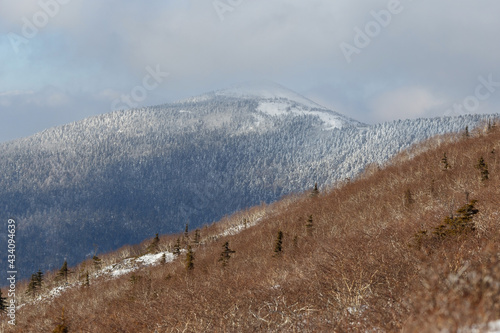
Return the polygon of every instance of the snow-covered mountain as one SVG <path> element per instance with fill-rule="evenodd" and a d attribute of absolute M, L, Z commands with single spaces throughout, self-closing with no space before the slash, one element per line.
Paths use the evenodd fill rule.
<path fill-rule="evenodd" d="M 368 126 L 325 108 L 280 86 L 272 84 L 253 84 L 210 93 L 183 101 L 152 107 L 109 113 L 47 130 L 32 136 L 0 145 L 0 185 L 3 190 L 0 194 L 0 206 L 6 216 L 13 216 L 19 220 L 17 237 L 24 253 L 18 257 L 19 271 L 28 276 L 36 270 L 59 266 L 65 257 L 71 264 L 84 258 L 94 250 L 94 243 L 102 251 L 108 251 L 129 243 L 135 243 L 155 234 L 181 231 L 188 220 L 192 228 L 220 219 L 224 215 L 249 206 L 272 201 L 286 194 L 311 188 L 315 182 L 325 187 L 337 180 L 356 176 L 368 163 L 381 163 L 408 146 L 436 134 L 463 130 L 493 116 L 477 116 L 407 120 Z"/>
<path fill-rule="evenodd" d="M 357 126 L 362 127 L 366 125 L 339 113 L 332 111 L 291 90 L 273 82 L 267 81 L 259 81 L 255 82 L 249 82 L 242 84 L 235 85 L 227 89 L 216 91 L 181 101 L 190 103 L 225 98 L 229 99 L 250 100 L 258 102 L 256 110 L 265 115 L 275 116 L 290 115 L 305 115 L 316 116 L 323 121 L 325 129 L 329 129 L 340 128 L 348 126 Z"/>

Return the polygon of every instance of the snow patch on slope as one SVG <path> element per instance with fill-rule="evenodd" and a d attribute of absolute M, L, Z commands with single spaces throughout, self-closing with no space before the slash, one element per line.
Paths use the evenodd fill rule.
<path fill-rule="evenodd" d="M 253 221 L 240 224 L 234 225 L 228 228 L 221 233 L 216 236 L 217 237 L 223 237 L 231 235 L 235 235 L 248 228 L 249 227 L 255 226 L 261 219 L 262 218 L 258 218 Z"/>
<path fill-rule="evenodd" d="M 148 254 L 141 256 L 137 258 L 129 258 L 125 259 L 118 263 L 111 265 L 105 267 L 94 276 L 96 277 L 104 275 L 108 275 L 114 277 L 118 277 L 129 273 L 134 271 L 138 269 L 142 266 L 149 266 L 158 264 L 164 254 L 165 256 L 166 262 L 171 262 L 175 259 L 175 255 L 170 252 L 162 252 L 155 254 Z"/>
<path fill-rule="evenodd" d="M 278 116 L 288 114 L 307 115 L 316 116 L 320 118 L 320 120 L 324 122 L 327 127 L 326 129 L 342 128 L 344 123 L 337 114 L 336 115 L 332 112 L 325 110 L 312 110 L 309 108 L 298 105 L 292 105 L 285 101 L 264 101 L 259 103 L 257 110 L 266 114 L 273 116 Z"/>

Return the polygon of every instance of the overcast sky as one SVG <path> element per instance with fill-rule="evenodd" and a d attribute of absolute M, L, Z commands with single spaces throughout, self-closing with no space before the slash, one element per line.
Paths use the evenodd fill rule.
<path fill-rule="evenodd" d="M 46 128 L 132 105 L 153 105 L 169 102 L 251 80 L 272 80 L 337 111 L 366 123 L 376 123 L 390 120 L 462 113 L 490 113 L 498 111 L 500 104 L 500 19 L 500 1 L 428 0 L 355 1 L 350 0 L 149 0 L 0 0 L 0 142 L 30 135 Z"/>

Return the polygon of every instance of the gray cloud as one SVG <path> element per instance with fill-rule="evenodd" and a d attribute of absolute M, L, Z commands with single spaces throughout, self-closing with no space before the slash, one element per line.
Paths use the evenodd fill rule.
<path fill-rule="evenodd" d="M 500 25 L 495 13 L 500 12 L 500 3 L 490 0 L 474 3 L 464 0 L 420 1 L 400 0 L 398 14 L 391 14 L 389 23 L 373 33 L 367 46 L 359 49 L 348 64 L 340 47 L 342 43 L 355 45 L 356 27 L 365 32 L 367 27 L 377 28 L 374 13 L 389 10 L 396 0 L 363 2 L 318 0 L 263 0 L 219 1 L 231 9 L 224 12 L 222 22 L 212 0 L 200 1 L 180 0 L 140 2 L 129 0 L 72 0 L 61 6 L 57 12 L 19 54 L 13 53 L 7 34 L 13 32 L 21 35 L 24 17 L 31 19 L 40 9 L 37 0 L 0 1 L 0 28 L 3 36 L 0 40 L 0 94 L 0 123 L 5 124 L 15 122 L 19 129 L 14 133 L 0 132 L 0 140 L 12 139 L 21 133 L 27 135 L 43 126 L 49 126 L 108 111 L 113 100 L 122 94 L 129 94 L 134 87 L 141 85 L 149 67 L 159 66 L 171 74 L 142 101 L 141 105 L 156 104 L 175 100 L 247 80 L 270 79 L 289 87 L 341 112 L 365 122 L 376 122 L 400 118 L 443 115 L 447 109 L 474 93 L 479 77 L 491 75 L 500 82 L 497 60 L 500 53 L 500 44 L 495 42 Z M 479 104 L 473 112 L 496 112 L 500 103 L 500 90 Z M 15 117 L 20 114 L 43 118 L 38 128 L 24 123 Z M 31 91 L 31 98 L 21 100 L 12 97 L 13 91 Z M 60 104 L 54 105 L 56 90 L 62 97 Z"/>

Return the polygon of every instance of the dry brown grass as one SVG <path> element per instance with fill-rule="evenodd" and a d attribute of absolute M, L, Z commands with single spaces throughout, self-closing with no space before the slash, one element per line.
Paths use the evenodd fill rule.
<path fill-rule="evenodd" d="M 489 133 L 479 129 L 467 140 L 456 134 L 435 138 L 399 155 L 381 169 L 373 166 L 357 180 L 340 184 L 316 197 L 307 195 L 290 197 L 270 206 L 260 206 L 228 217 L 219 223 L 201 229 L 201 243 L 195 247 L 194 270 L 187 272 L 184 266 L 184 254 L 172 263 L 145 268 L 116 279 L 100 278 L 92 280 L 90 288 L 74 288 L 43 304 L 28 304 L 17 311 L 18 324 L 8 332 L 51 332 L 57 324 L 63 308 L 71 332 L 342 332 L 375 329 L 379 331 L 434 332 L 444 329 L 451 331 L 500 319 L 500 171 L 500 131 L 495 129 Z M 467 191 L 470 199 L 477 199 L 476 232 L 440 240 L 430 240 L 418 247 L 414 245 L 416 233 L 436 227 L 445 217 L 465 204 Z M 102 257 L 104 266 L 127 257 L 141 255 L 151 240 L 137 246 L 130 246 Z M 229 227 L 260 218 L 260 222 L 235 235 L 219 236 Z M 489 165 L 490 180 L 482 182 L 475 166 L 481 155 Z M 226 240 L 234 253 L 225 268 L 217 261 Z M 276 234 L 281 230 L 284 234 L 282 255 L 275 256 L 273 251 Z M 171 249 L 180 235 L 161 236 L 160 249 Z M 443 172 L 441 162 L 445 152 L 452 168 Z M 88 261 L 73 270 L 77 272 L 94 269 Z M 48 273 L 46 289 L 56 284 Z M 314 220 L 312 228 L 305 227 L 310 214 Z M 70 279 L 78 279 L 76 272 Z"/>

